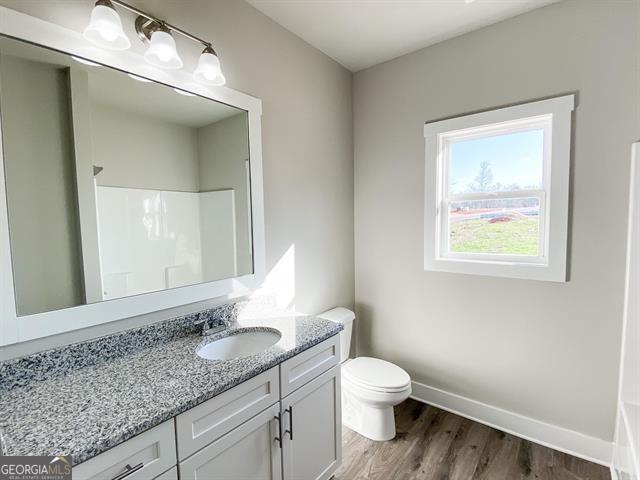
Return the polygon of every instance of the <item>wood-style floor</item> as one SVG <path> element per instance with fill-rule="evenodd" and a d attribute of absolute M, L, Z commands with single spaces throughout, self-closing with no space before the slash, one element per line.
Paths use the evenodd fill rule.
<path fill-rule="evenodd" d="M 608 468 L 541 446 L 434 407 L 410 399 L 395 408 L 397 435 L 391 442 L 377 442 L 371 441 L 345 428 L 343 432 L 343 463 L 335 475 L 335 480 L 360 480 L 365 479 L 396 480 L 506 480 L 529 479 L 552 480 L 611 480 Z"/>

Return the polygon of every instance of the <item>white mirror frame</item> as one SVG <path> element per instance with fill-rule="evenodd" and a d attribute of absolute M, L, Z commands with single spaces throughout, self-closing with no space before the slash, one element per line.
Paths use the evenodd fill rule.
<path fill-rule="evenodd" d="M 150 67 L 139 54 L 130 50 L 115 52 L 103 50 L 89 44 L 79 33 L 58 25 L 0 6 L 0 34 L 73 55 L 175 87 L 248 111 L 251 191 L 251 207 L 254 273 L 237 277 L 78 306 L 65 309 L 17 317 L 10 247 L 3 158 L 0 153 L 0 346 L 44 337 L 219 297 L 231 297 L 245 294 L 260 286 L 265 276 L 265 253 L 261 125 L 262 104 L 261 100 L 227 87 L 207 87 L 196 83 L 188 70 L 166 71 Z"/>

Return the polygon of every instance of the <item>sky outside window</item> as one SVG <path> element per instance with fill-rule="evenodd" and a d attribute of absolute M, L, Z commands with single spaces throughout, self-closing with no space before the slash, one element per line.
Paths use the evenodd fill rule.
<path fill-rule="evenodd" d="M 543 176 L 544 129 L 526 131 L 462 141 L 452 143 L 450 147 L 449 180 L 450 194 L 456 194 L 487 191 L 489 192 L 541 188 Z"/>

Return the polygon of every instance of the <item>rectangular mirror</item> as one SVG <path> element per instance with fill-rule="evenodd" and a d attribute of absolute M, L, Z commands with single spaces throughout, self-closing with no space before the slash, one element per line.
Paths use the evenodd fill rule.
<path fill-rule="evenodd" d="M 0 98 L 4 172 L 16 313 L 19 317 L 251 274 L 254 270 L 252 235 L 249 115 L 245 110 L 100 65 L 83 62 L 67 54 L 4 37 L 0 39 Z"/>

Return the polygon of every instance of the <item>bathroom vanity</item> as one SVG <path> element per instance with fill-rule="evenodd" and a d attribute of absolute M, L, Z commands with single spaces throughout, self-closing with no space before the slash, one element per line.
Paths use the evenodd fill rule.
<path fill-rule="evenodd" d="M 334 473 L 341 460 L 340 360 L 339 324 L 313 317 L 294 316 L 234 321 L 234 326 L 219 334 L 203 338 L 193 327 L 194 315 L 80 344 L 0 364 L 3 425 L 0 429 L 6 455 L 72 455 L 74 479 L 134 480 L 161 479 L 217 479 L 240 478 L 263 479 L 327 479 Z M 200 358 L 196 352 L 203 346 L 222 338 L 266 329 L 280 332 L 282 338 L 274 345 L 253 355 L 221 361 Z"/>

